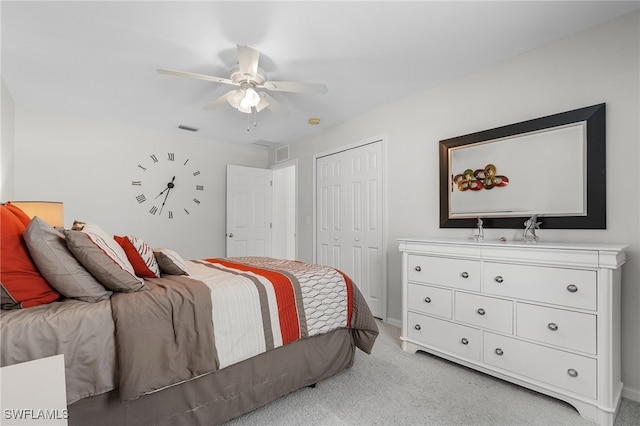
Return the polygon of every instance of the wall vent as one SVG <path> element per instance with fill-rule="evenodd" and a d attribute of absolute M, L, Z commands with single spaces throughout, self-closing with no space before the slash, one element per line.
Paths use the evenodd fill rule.
<path fill-rule="evenodd" d="M 289 159 L 289 145 L 286 145 L 275 149 L 275 162 L 277 163 L 285 161 Z"/>
<path fill-rule="evenodd" d="M 192 132 L 196 132 L 200 129 L 184 125 L 179 125 L 178 127 L 179 129 L 188 131 Z"/>

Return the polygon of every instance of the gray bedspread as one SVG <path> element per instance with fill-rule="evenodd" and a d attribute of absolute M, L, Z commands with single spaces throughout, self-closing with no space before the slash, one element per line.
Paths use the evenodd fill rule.
<path fill-rule="evenodd" d="M 114 335 L 114 327 L 109 300 L 93 303 L 70 299 L 60 302 L 18 310 L 2 311 L 0 315 L 0 366 L 6 366 L 64 353 L 67 397 L 67 403 L 70 404 L 83 398 L 107 392 L 117 387 L 118 369 L 116 358 Z"/>
<path fill-rule="evenodd" d="M 131 400 L 143 395 L 218 369 L 219 365 L 215 348 L 212 318 L 212 307 L 209 288 L 202 283 L 182 276 L 166 276 L 160 279 L 150 279 L 144 280 L 151 290 L 132 293 L 115 293 L 111 298 L 115 328 L 118 359 L 120 369 L 119 390 L 120 400 Z"/>
<path fill-rule="evenodd" d="M 151 290 L 134 293 L 115 293 L 110 300 L 94 303 L 70 300 L 14 311 L 2 311 L 0 318 L 1 367 L 59 354 L 65 355 L 67 402 L 71 404 L 83 398 L 102 394 L 117 388 L 121 400 L 132 401 L 140 397 L 212 372 L 219 372 L 229 366 L 278 347 L 343 328 L 352 336 L 352 342 L 363 351 L 370 352 L 378 333 L 377 326 L 364 298 L 350 280 L 342 281 L 337 271 L 331 270 L 318 274 L 321 265 L 305 265 L 300 262 L 258 258 L 247 258 L 248 265 L 237 267 L 232 262 L 210 259 L 215 262 L 190 262 L 192 277 L 174 276 L 145 280 Z M 275 274 L 286 279 L 275 284 L 264 278 Z M 237 300 L 236 292 L 246 296 Z M 247 348 L 254 352 L 247 357 Z M 333 297 L 322 297 L 323 292 Z"/>

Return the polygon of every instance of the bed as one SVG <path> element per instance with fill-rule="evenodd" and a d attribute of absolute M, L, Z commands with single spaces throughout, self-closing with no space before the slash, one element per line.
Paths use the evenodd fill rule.
<path fill-rule="evenodd" d="M 36 302 L 31 299 L 18 301 L 14 270 L 9 270 L 7 216 L 3 205 L 2 261 L 1 365 L 4 366 L 64 353 L 69 425 L 204 425 L 219 424 L 253 410 L 302 387 L 309 386 L 353 366 L 356 347 L 370 354 L 379 330 L 362 295 L 350 278 L 335 268 L 302 262 L 264 257 L 210 258 L 186 261 L 171 249 L 151 250 L 137 238 L 110 236 L 92 224 L 81 223 L 79 229 L 55 230 L 37 219 L 23 221 L 24 229 L 16 228 L 40 275 L 53 285 L 56 298 L 41 289 Z M 127 258 L 133 273 L 124 271 L 111 256 L 110 249 Z M 77 284 L 81 273 L 90 277 L 91 286 Z M 154 276 L 139 277 L 146 266 Z M 94 278 L 102 287 L 95 287 Z"/>

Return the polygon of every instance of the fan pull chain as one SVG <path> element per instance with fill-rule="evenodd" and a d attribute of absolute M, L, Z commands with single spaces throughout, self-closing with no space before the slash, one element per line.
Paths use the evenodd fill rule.
<path fill-rule="evenodd" d="M 253 124 L 253 127 L 256 127 L 257 129 L 257 109 L 256 109 L 253 107 L 251 107 L 251 113 L 247 114 L 247 130 L 249 133 L 250 129 L 250 117 L 252 113 L 254 118 Z"/>

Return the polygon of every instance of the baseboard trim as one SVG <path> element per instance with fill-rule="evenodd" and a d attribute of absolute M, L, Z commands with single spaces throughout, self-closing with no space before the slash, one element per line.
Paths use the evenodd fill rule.
<path fill-rule="evenodd" d="M 629 386 L 624 386 L 622 390 L 622 398 L 628 399 L 636 402 L 640 402 L 640 390 L 631 388 L 627 387 Z"/>
<path fill-rule="evenodd" d="M 402 321 L 397 319 L 391 318 L 387 318 L 387 319 L 386 323 L 390 325 L 394 326 L 398 328 L 402 328 Z"/>

